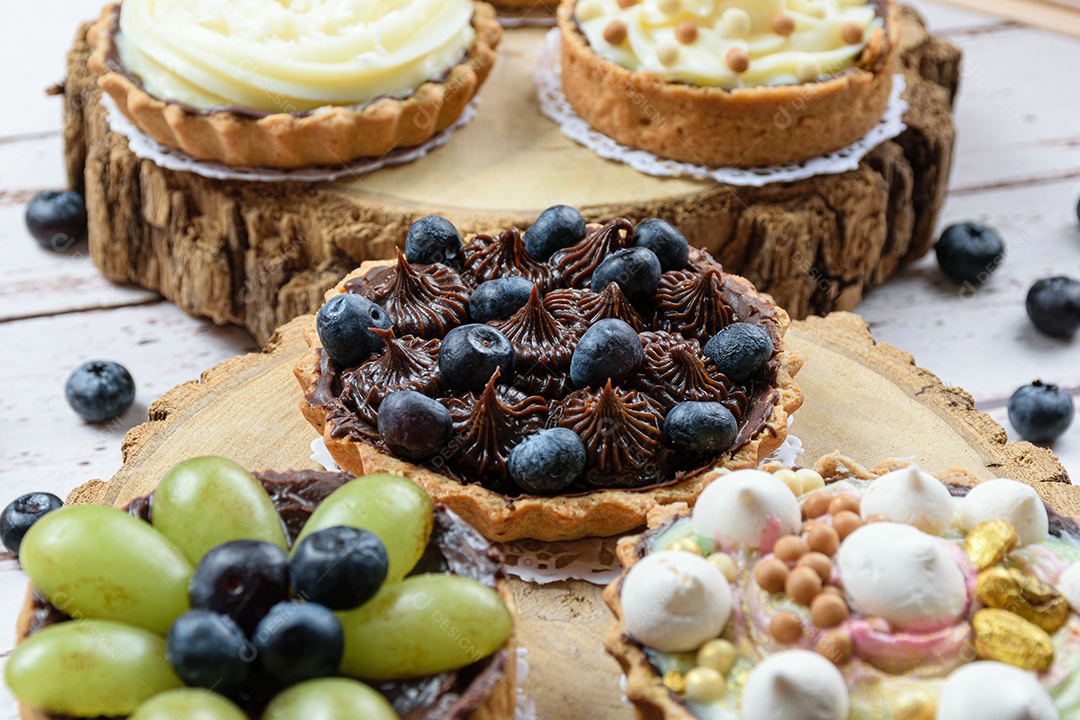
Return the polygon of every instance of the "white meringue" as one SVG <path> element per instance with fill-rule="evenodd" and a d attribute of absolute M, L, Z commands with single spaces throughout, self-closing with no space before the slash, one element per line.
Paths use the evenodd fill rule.
<path fill-rule="evenodd" d="M 909 525 L 887 522 L 866 524 L 851 534 L 841 543 L 836 559 L 841 583 L 852 609 L 865 616 L 881 617 L 898 628 L 915 631 L 936 629 L 958 620 L 964 612 L 968 601 L 966 580 L 957 560 L 939 540 Z"/>
<path fill-rule="evenodd" d="M 742 697 L 742 717 L 755 720 L 770 718 L 789 720 L 848 720 L 850 709 L 849 693 L 843 676 L 833 663 L 816 653 L 804 650 L 786 650 L 767 657 L 757 665 L 749 675 Z"/>
<path fill-rule="evenodd" d="M 1009 522 L 1019 534 L 1021 546 L 1042 542 L 1048 537 L 1048 517 L 1045 505 L 1033 487 L 1008 479 L 994 479 L 975 486 L 962 501 L 960 507 L 960 522 L 964 530 L 969 531 L 977 525 L 988 520 L 1000 519 Z"/>
<path fill-rule="evenodd" d="M 700 556 L 685 552 L 665 551 L 648 555 L 631 568 L 623 582 L 620 597 L 626 626 L 631 635 L 646 646 L 664 652 L 686 652 L 695 650 L 705 642 L 718 636 L 728 622 L 733 609 L 733 598 L 730 585 L 719 569 Z"/>
<path fill-rule="evenodd" d="M 773 520 L 776 537 L 799 532 L 802 523 L 800 503 L 785 484 L 770 473 L 754 470 L 741 470 L 717 478 L 701 494 L 694 508 L 692 522 L 696 533 L 716 540 L 727 546 L 737 548 L 760 548 L 763 535 Z"/>
<path fill-rule="evenodd" d="M 1004 663 L 993 661 L 978 661 L 963 666 L 951 673 L 942 687 L 936 711 L 936 720 L 1057 720 L 1061 718 L 1051 699 L 1034 674 Z"/>
<path fill-rule="evenodd" d="M 1074 612 L 1080 613 L 1080 562 L 1074 564 L 1064 572 L 1055 587 L 1066 599 Z"/>
<path fill-rule="evenodd" d="M 916 465 L 887 473 L 873 481 L 861 500 L 861 514 L 864 521 L 874 515 L 883 515 L 893 522 L 911 525 L 927 533 L 941 536 L 951 527 L 954 517 L 952 497 L 944 484 L 931 475 L 922 471 Z"/>

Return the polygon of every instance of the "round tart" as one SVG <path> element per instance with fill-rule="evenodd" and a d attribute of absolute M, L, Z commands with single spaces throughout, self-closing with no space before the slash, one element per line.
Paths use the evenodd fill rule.
<path fill-rule="evenodd" d="M 87 35 L 94 50 L 89 62 L 101 86 L 130 121 L 153 140 L 199 159 L 237 166 L 291 168 L 340 164 L 422 144 L 453 124 L 475 96 L 491 70 L 502 31 L 491 6 L 471 0 L 398 0 L 380 5 L 377 13 L 358 0 L 310 4 L 259 2 L 244 5 L 168 0 L 128 0 L 107 7 Z"/>
<path fill-rule="evenodd" d="M 743 278 L 726 273 L 706 252 L 691 250 L 659 276 L 658 283 L 632 302 L 622 290 L 632 285 L 613 281 L 602 288 L 592 279 L 628 257 L 639 258 L 646 233 L 625 219 L 580 227 L 580 233 L 543 261 L 528 252 L 525 239 L 517 229 L 472 237 L 449 263 L 415 264 L 399 253 L 397 261 L 365 263 L 328 294 L 323 313 L 343 295 L 358 295 L 380 306 L 394 328 L 379 331 L 385 348 L 341 366 L 329 356 L 314 320 L 305 337 L 311 347 L 294 370 L 305 394 L 300 406 L 340 467 L 351 472 L 390 472 L 408 476 L 492 540 L 530 538 L 549 541 L 614 535 L 640 527 L 654 505 L 694 501 L 719 467 L 752 468 L 785 441 L 788 416 L 803 400 L 793 379 L 802 359 L 783 343 L 789 317 Z M 480 375 L 471 390 L 456 389 L 458 378 L 444 373 L 448 336 L 482 327 L 469 314 L 476 311 L 478 288 L 507 277 L 525 278 L 524 291 L 513 314 L 488 322 L 484 331 L 513 350 L 513 368 Z M 432 455 L 412 460 L 389 449 L 379 411 L 387 396 L 408 390 L 434 399 L 449 411 L 445 438 Z M 584 465 L 566 482 L 542 492 L 522 484 L 512 456 L 530 440 L 555 430 L 581 448 Z M 675 408 L 704 407 L 730 421 L 732 434 L 712 451 L 681 452 L 668 435 Z M 750 330 L 769 345 L 745 378 L 732 382 L 706 353 L 710 340 L 728 330 Z M 593 379 L 574 378 L 575 368 L 593 336 L 617 325 L 639 357 L 638 364 L 620 377 L 602 363 Z M 651 220 L 649 237 L 661 221 Z"/>
<path fill-rule="evenodd" d="M 468 660 L 460 666 L 432 674 L 389 679 L 371 676 L 365 680 L 385 714 L 376 714 L 381 719 L 385 717 L 485 720 L 508 720 L 513 717 L 516 704 L 516 673 L 515 644 L 512 634 L 501 647 L 485 654 L 477 644 L 469 645 L 475 639 L 462 617 L 454 617 L 455 612 L 445 599 L 427 594 L 403 602 L 415 604 L 433 630 L 451 628 L 457 633 L 454 642 L 467 649 Z M 487 588 L 481 592 L 493 591 L 513 616 L 513 605 L 498 551 L 456 515 L 440 505 L 434 505 L 434 514 L 427 526 L 431 532 L 425 547 L 416 549 L 419 559 L 405 577 L 392 582 L 397 556 L 396 552 L 388 543 L 389 563 L 388 590 L 401 589 L 410 581 L 449 576 Z M 246 476 L 254 488 L 264 490 L 272 502 L 270 512 L 284 530 L 283 541 L 294 550 L 290 566 L 294 584 L 296 575 L 296 548 L 304 538 L 314 536 L 308 520 L 322 527 L 339 523 L 351 512 L 356 512 L 360 491 L 350 492 L 349 485 L 365 481 L 348 474 L 304 471 L 276 472 L 265 471 Z M 24 648 L 37 634 L 67 624 L 88 626 L 91 635 L 107 650 L 106 661 L 120 663 L 131 662 L 126 648 L 116 640 L 116 627 L 129 621 L 128 633 L 142 633 L 138 637 L 154 637 L 138 627 L 141 618 L 129 617 L 116 622 L 117 609 L 109 607 L 110 600 L 102 596 L 93 601 L 98 612 L 85 608 L 85 598 L 63 591 L 54 591 L 51 600 L 32 584 L 17 624 L 19 648 Z M 306 683 L 285 688 L 267 684 L 266 668 L 256 671 L 239 686 L 227 686 L 224 680 L 214 684 L 213 690 L 220 703 L 225 703 L 225 695 L 243 714 L 255 718 L 262 716 L 264 707 L 284 691 L 295 691 Z M 163 508 L 167 499 L 157 498 L 160 489 L 149 497 L 134 501 L 126 509 L 128 514 L 160 530 L 184 555 L 188 555 L 188 547 L 181 544 L 177 538 L 196 537 L 206 528 L 196 529 L 186 525 L 192 531 L 167 529 L 163 518 L 155 517 L 168 511 L 175 513 L 177 493 L 170 489 L 167 501 L 171 508 Z M 131 693 L 145 694 L 147 703 L 154 696 L 173 693 L 180 683 L 168 672 L 163 684 L 162 671 L 140 668 L 139 672 L 146 682 L 141 685 L 120 681 L 106 702 L 123 703 Z M 208 483 L 197 488 L 203 490 L 213 487 L 224 500 L 219 509 L 206 506 L 208 517 L 215 517 L 214 512 L 237 513 L 237 517 L 247 515 L 251 488 L 246 498 L 241 489 L 214 484 L 231 472 L 227 467 L 222 473 L 206 472 L 196 483 Z M 65 652 L 64 647 L 54 641 L 52 647 L 36 647 L 30 657 L 21 657 L 18 649 L 8 665 L 8 681 L 18 697 L 21 688 L 30 688 L 28 677 L 36 673 L 32 666 L 49 660 L 49 653 Z M 376 506 L 383 517 L 398 514 L 394 521 L 402 525 L 400 514 L 409 511 L 410 501 L 388 492 L 384 478 L 380 490 L 375 490 L 375 496 L 364 496 L 364 502 Z M 24 703 L 20 705 L 21 716 L 27 720 L 59 720 L 63 718 L 96 716 L 103 713 L 90 714 L 44 710 Z M 47 691 L 58 703 L 92 703 L 96 694 L 92 692 L 73 696 L 55 688 Z M 241 612 L 258 604 L 261 590 L 258 585 L 240 585 L 245 599 L 234 607 Z M 123 573 L 123 564 L 111 565 L 104 558 L 85 571 L 87 579 L 111 566 L 118 575 Z M 249 633 L 249 649 L 254 642 L 260 653 L 267 652 L 257 644 L 265 626 L 261 622 L 256 631 Z M 65 677 L 74 682 L 88 682 L 85 674 L 72 670 L 73 675 L 61 675 L 57 680 L 62 685 Z M 335 611 L 343 626 L 347 626 L 357 611 Z M 329 499 L 332 504 L 337 496 L 341 499 L 331 512 L 313 516 Z M 350 632 L 346 630 L 346 648 L 342 668 L 351 663 Z M 56 559 L 57 563 L 68 562 L 80 550 L 71 548 Z M 193 589 L 206 562 L 198 562 L 190 585 Z M 210 695 L 210 689 L 192 685 L 192 695 Z M 206 462 L 221 462 L 216 458 L 200 458 L 189 462 L 207 467 Z M 232 528 L 212 532 L 245 536 L 242 531 Z M 322 690 L 307 694 L 307 702 L 318 702 Z M 40 560 L 34 571 L 28 566 L 28 558 L 22 558 L 31 578 L 40 568 Z M 183 502 L 198 505 L 201 501 L 189 495 Z M 109 712 L 109 717 L 124 717 L 130 712 Z M 339 678 L 335 682 L 359 685 L 356 681 Z M 54 537 L 50 542 L 52 547 L 65 541 Z M 368 603 L 378 605 L 380 596 L 376 594 Z M 61 658 L 57 663 L 71 662 L 73 669 L 78 662 Z M 401 647 L 412 647 L 398 638 L 396 642 Z M 112 687 L 110 680 L 104 679 L 101 687 Z M 332 706 L 325 706 L 318 712 L 332 712 Z M 74 527 L 73 520 L 68 520 L 64 530 Z M 384 527 L 376 532 L 381 538 L 388 529 Z M 489 623 L 496 620 L 488 614 L 483 621 Z M 30 555 L 25 542 L 20 552 Z M 428 511 L 432 510 L 431 502 L 424 500 Z M 293 664 L 299 664 L 303 658 L 292 658 Z M 43 670 L 54 673 L 58 668 L 51 667 Z M 129 598 L 120 597 L 118 603 L 128 602 Z M 413 632 L 423 635 L 424 630 L 414 628 Z M 80 582 L 67 576 L 65 582 Z M 112 508 L 90 508 L 112 512 Z M 366 643 L 371 636 L 362 631 Z M 378 700 L 374 691 L 388 702 Z M 383 638 L 382 645 L 394 641 Z M 72 509 L 89 507 L 72 505 Z M 149 602 L 160 603 L 160 597 Z M 259 515 L 257 506 L 252 514 Z M 252 655 L 245 661 L 254 662 Z M 169 632 L 169 644 L 174 634 Z M 166 659 L 171 651 L 166 648 Z M 154 525 L 161 520 L 161 527 Z"/>
<path fill-rule="evenodd" d="M 964 471 L 952 470 L 938 478 L 899 461 L 887 461 L 870 471 L 837 454 L 820 459 L 814 469 L 790 470 L 771 463 L 759 471 L 734 472 L 716 480 L 692 510 L 669 508 L 650 517 L 650 531 L 621 541 L 617 553 L 627 571 L 603 593 L 617 620 L 605 644 L 627 674 L 627 695 L 643 717 L 712 720 L 769 717 L 791 720 L 965 720 L 977 718 L 1053 720 L 1077 716 L 1080 685 L 1080 533 L 1074 520 L 1058 514 L 1029 486 L 1006 478 L 981 483 Z"/>
<path fill-rule="evenodd" d="M 764 3 L 751 1 L 690 3 L 683 0 L 564 0 L 558 12 L 562 41 L 562 85 L 567 98 L 577 113 L 596 129 L 622 143 L 669 159 L 715 166 L 754 167 L 802 161 L 837 151 L 860 139 L 878 123 L 886 111 L 897 66 L 900 25 L 891 0 L 786 0 Z"/>

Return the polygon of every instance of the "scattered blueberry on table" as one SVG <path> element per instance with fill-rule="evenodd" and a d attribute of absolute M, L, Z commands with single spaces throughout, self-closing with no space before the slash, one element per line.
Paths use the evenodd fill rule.
<path fill-rule="evenodd" d="M 1034 443 L 1051 443 L 1065 433 L 1073 422 L 1075 409 L 1073 399 L 1067 391 L 1053 384 L 1046 384 L 1038 380 L 1033 383 L 1019 388 L 1011 397 L 1008 404 L 1008 414 L 1011 424 L 1024 439 Z"/>
<path fill-rule="evenodd" d="M 72 409 L 86 421 L 96 423 L 104 422 L 120 416 L 130 408 L 135 399 L 136 391 L 134 380 L 126 368 L 116 362 L 108 361 L 92 361 L 79 366 L 68 378 L 65 389 L 66 398 Z"/>
<path fill-rule="evenodd" d="M 0 542 L 13 554 L 17 556 L 23 539 L 33 524 L 46 514 L 58 509 L 63 506 L 63 501 L 54 494 L 42 492 L 35 492 L 21 496 L 6 506 L 0 515 Z"/>
<path fill-rule="evenodd" d="M 1040 280 L 1031 287 L 1026 298 L 1026 306 L 1027 314 L 1038 329 L 1049 335 L 1067 337 L 1074 335 L 1080 327 L 1080 281 L 1069 277 L 1059 276 Z"/>
<path fill-rule="evenodd" d="M 44 191 L 34 196 L 26 206 L 25 215 L 26 226 L 32 236 L 43 248 L 56 251 L 65 251 L 75 242 L 84 238 L 87 233 L 87 213 L 84 199 L 81 194 L 71 191 Z"/>
<path fill-rule="evenodd" d="M 946 275 L 957 281 L 978 284 L 985 283 L 1005 259 L 1005 245 L 999 233 L 991 227 L 975 222 L 965 222 L 946 227 L 935 246 L 935 251 L 939 265 Z"/>

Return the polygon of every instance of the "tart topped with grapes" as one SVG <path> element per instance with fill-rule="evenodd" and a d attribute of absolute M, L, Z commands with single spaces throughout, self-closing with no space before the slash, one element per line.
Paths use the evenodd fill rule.
<path fill-rule="evenodd" d="M 545 211 L 524 234 L 515 229 L 463 239 L 449 221 L 433 216 L 416 221 L 397 260 L 365 263 L 333 289 L 305 335 L 310 347 L 294 371 L 303 389 L 302 408 L 340 467 L 351 472 L 392 472 L 408 476 L 492 540 L 530 538 L 549 541 L 615 535 L 640 526 L 654 505 L 694 501 L 718 467 L 752 468 L 785 441 L 788 417 L 803 399 L 792 378 L 802 360 L 783 343 L 789 317 L 743 278 L 726 273 L 706 252 L 692 249 L 674 226 L 655 218 L 636 225 L 622 218 L 589 226 L 578 211 L 561 205 Z"/>
<path fill-rule="evenodd" d="M 399 476 L 304 472 L 250 474 L 223 458 L 195 458 L 173 468 L 150 497 L 135 501 L 126 509 L 28 500 L 12 511 L 17 531 L 8 533 L 32 587 L 18 625 L 20 643 L 6 665 L 5 678 L 27 719 L 121 717 L 150 720 L 195 716 L 232 720 L 263 717 L 279 720 L 414 719 L 510 720 L 516 704 L 512 604 L 497 550 L 457 516 L 432 500 L 415 484 Z"/>

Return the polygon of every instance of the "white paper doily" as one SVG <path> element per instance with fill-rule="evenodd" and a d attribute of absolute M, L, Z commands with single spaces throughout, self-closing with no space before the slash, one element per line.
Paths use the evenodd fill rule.
<path fill-rule="evenodd" d="M 550 31 L 541 46 L 534 80 L 541 112 L 556 123 L 565 136 L 605 159 L 621 162 L 642 173 L 659 177 L 685 177 L 701 180 L 710 180 L 733 186 L 760 187 L 768 184 L 797 181 L 820 175 L 839 174 L 856 169 L 863 158 L 882 143 L 901 134 L 907 126 L 902 121 L 909 104 L 901 97 L 906 86 L 903 74 L 895 74 L 889 105 L 880 123 L 858 142 L 831 154 L 799 163 L 753 168 L 720 168 L 665 159 L 648 152 L 623 145 L 593 128 L 573 110 L 562 91 L 560 57 L 561 40 L 559 29 Z"/>
<path fill-rule="evenodd" d="M 165 169 L 193 173 L 210 179 L 261 182 L 311 182 L 330 181 L 352 176 L 360 176 L 383 168 L 412 162 L 447 143 L 454 132 L 471 122 L 475 118 L 480 96 L 475 96 L 455 123 L 420 146 L 399 149 L 377 158 L 365 158 L 335 166 L 309 167 L 294 169 L 250 168 L 231 166 L 216 162 L 200 161 L 177 149 L 166 147 L 143 133 L 124 116 L 108 94 L 102 94 L 102 104 L 107 112 L 107 120 L 111 130 L 125 136 L 131 152 L 141 159 L 146 159 Z"/>
<path fill-rule="evenodd" d="M 553 13 L 549 16 L 542 15 L 516 14 L 509 10 L 499 12 L 498 20 L 504 29 L 509 30 L 520 28 L 533 28 L 554 27 L 556 24 L 556 18 Z"/>
<path fill-rule="evenodd" d="M 536 704 L 529 693 L 525 692 L 525 681 L 529 679 L 529 662 L 525 656 L 529 654 L 528 648 L 518 647 L 517 652 L 517 702 L 514 706 L 514 720 L 536 720 Z"/>

